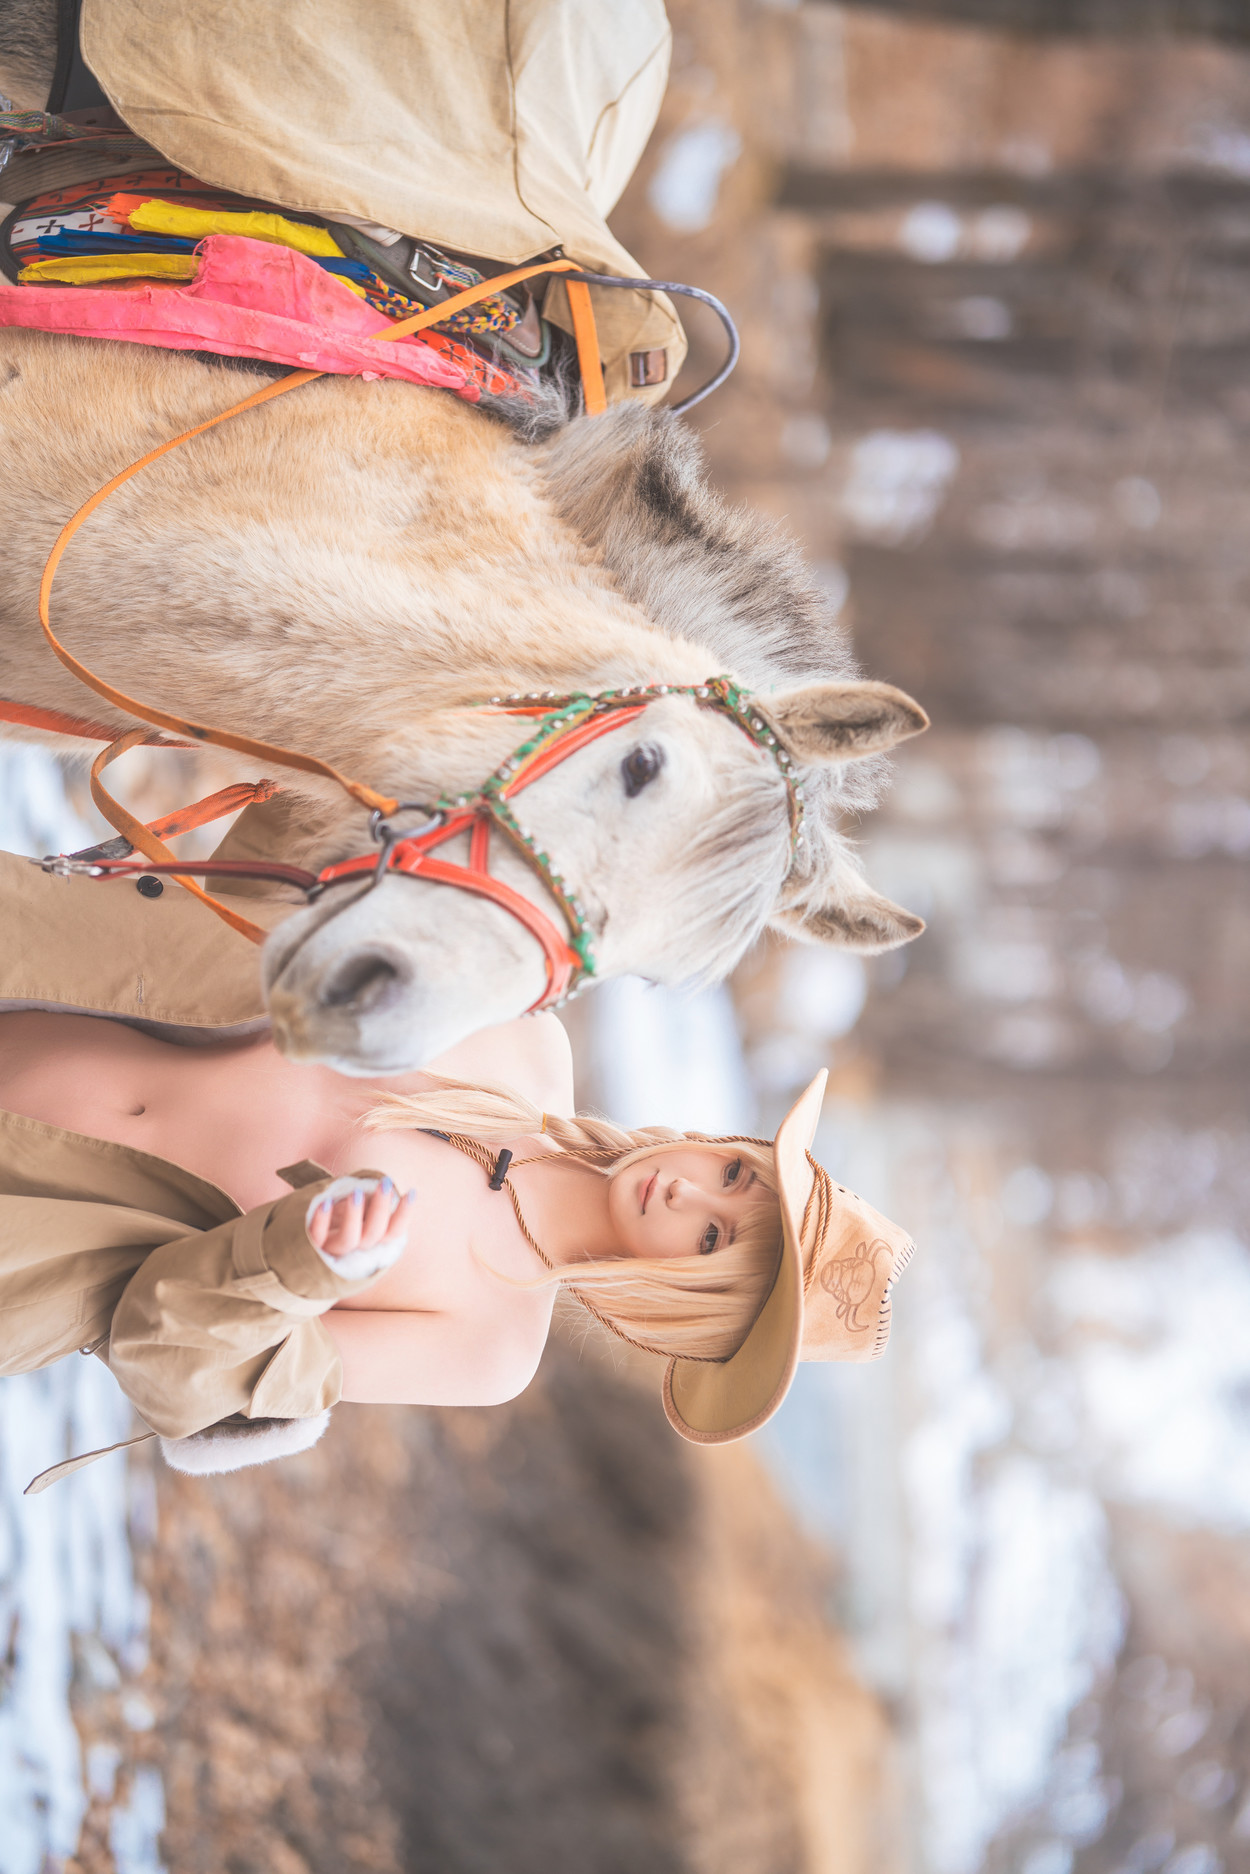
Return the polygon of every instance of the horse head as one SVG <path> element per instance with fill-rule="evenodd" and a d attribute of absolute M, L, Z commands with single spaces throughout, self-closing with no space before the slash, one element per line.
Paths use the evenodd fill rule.
<path fill-rule="evenodd" d="M 727 714 L 701 704 L 695 685 L 657 696 L 620 728 L 583 747 L 537 779 L 524 796 L 524 826 L 578 905 L 593 947 L 595 977 L 637 974 L 665 982 L 707 981 L 725 976 L 773 916 L 792 933 L 873 953 L 906 941 L 924 925 L 867 887 L 837 831 L 820 815 L 793 841 L 789 786 L 803 795 L 822 771 L 872 758 L 927 726 L 923 711 L 899 690 L 878 682 L 808 684 L 771 697 L 758 714 L 791 763 L 785 774 L 765 737 L 754 740 Z M 264 977 L 277 1045 L 291 1058 L 324 1062 L 347 1074 L 373 1075 L 411 1071 L 477 1029 L 514 1018 L 541 1001 L 547 983 L 542 948 L 522 922 L 497 904 L 442 883 L 390 873 L 331 891 L 278 926 L 264 949 Z M 497 713 L 460 710 L 442 731 L 389 749 L 389 783 L 407 800 L 468 798 L 516 740 L 516 723 Z M 560 923 L 562 916 L 542 876 L 512 843 L 496 840 L 490 872 Z M 341 825 L 334 833 L 331 861 L 361 850 L 360 828 Z"/>

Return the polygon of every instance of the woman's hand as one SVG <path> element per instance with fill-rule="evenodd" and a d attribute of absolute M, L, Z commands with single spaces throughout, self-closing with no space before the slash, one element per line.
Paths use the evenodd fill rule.
<path fill-rule="evenodd" d="M 314 1246 L 326 1257 L 344 1257 L 358 1250 L 390 1249 L 397 1255 L 406 1247 L 409 1222 L 416 1193 L 410 1189 L 402 1199 L 389 1178 L 383 1178 L 369 1195 L 358 1188 L 334 1200 L 327 1196 L 317 1206 L 307 1224 L 307 1233 Z"/>

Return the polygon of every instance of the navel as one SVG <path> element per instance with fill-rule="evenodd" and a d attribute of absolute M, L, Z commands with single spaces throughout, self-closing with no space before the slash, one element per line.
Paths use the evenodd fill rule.
<path fill-rule="evenodd" d="M 146 1111 L 146 1107 L 142 1102 L 133 1106 L 129 1110 L 129 1116 L 143 1116 Z"/>

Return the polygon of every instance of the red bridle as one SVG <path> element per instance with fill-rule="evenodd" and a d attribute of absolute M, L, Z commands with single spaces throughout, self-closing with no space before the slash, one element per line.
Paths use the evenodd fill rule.
<path fill-rule="evenodd" d="M 327 867 L 317 876 L 316 891 L 373 873 L 376 882 L 390 870 L 463 890 L 492 902 L 509 913 L 540 943 L 546 968 L 546 987 L 529 1012 L 549 1007 L 567 998 L 578 978 L 592 971 L 582 907 L 565 893 L 545 854 L 536 854 L 524 839 L 518 840 L 514 826 L 485 806 L 477 804 L 442 815 L 427 831 L 385 842 L 380 856 L 365 854 Z M 647 706 L 643 703 L 590 717 L 529 759 L 499 790 L 498 797 L 506 802 L 587 745 L 635 720 Z M 560 905 L 569 931 L 575 934 L 576 949 L 542 908 L 488 871 L 491 830 L 497 825 L 510 836 Z M 434 850 L 466 832 L 470 833 L 468 865 L 460 865 L 433 857 Z"/>
<path fill-rule="evenodd" d="M 206 861 L 171 863 L 108 856 L 104 851 L 38 861 L 49 872 L 107 878 L 194 872 L 206 876 L 243 876 L 296 886 L 312 899 L 328 888 L 368 876 L 371 889 L 391 872 L 457 888 L 496 904 L 514 918 L 537 940 L 544 957 L 546 984 L 528 1012 L 536 1012 L 564 1001 L 580 979 L 594 970 L 585 914 L 579 902 L 565 891 L 563 880 L 503 805 L 585 746 L 637 719 L 647 702 L 598 710 L 533 752 L 517 751 L 488 782 L 471 805 L 429 809 L 433 823 L 420 833 L 394 836 L 388 820 L 375 812 L 371 822 L 382 849 L 332 864 L 316 874 L 299 867 L 264 861 Z M 495 825 L 507 834 L 559 905 L 568 929 L 563 933 L 544 909 L 489 871 L 490 838 Z M 435 849 L 466 833 L 470 836 L 467 866 L 434 857 Z M 549 704 L 507 710 L 516 715 L 553 714 Z"/>
<path fill-rule="evenodd" d="M 457 888 L 494 903 L 514 917 L 541 945 L 547 982 L 530 1013 L 564 1001 L 596 967 L 587 914 L 552 862 L 512 811 L 511 802 L 520 792 L 600 737 L 634 721 L 661 696 L 684 695 L 728 715 L 757 746 L 772 755 L 787 786 L 793 851 L 801 835 L 803 790 L 792 773 L 793 764 L 767 720 L 729 678 L 718 677 L 696 686 L 634 686 L 598 694 L 492 699 L 490 706 L 506 714 L 541 717 L 530 739 L 513 752 L 472 795 L 442 796 L 433 806 L 391 800 L 371 813 L 371 829 L 382 850 L 331 864 L 319 873 L 268 861 L 156 862 L 115 857 L 104 848 L 41 861 L 46 871 L 104 877 L 159 873 L 245 876 L 296 886 L 311 900 L 334 886 L 366 877 L 372 890 L 390 871 Z M 563 934 L 545 910 L 488 871 L 491 831 L 496 827 L 505 834 L 557 904 L 567 927 Z M 459 865 L 432 856 L 436 849 L 464 833 L 469 837 L 469 864 Z M 424 812 L 429 822 L 423 831 L 406 835 L 395 832 L 389 817 L 406 810 Z"/>

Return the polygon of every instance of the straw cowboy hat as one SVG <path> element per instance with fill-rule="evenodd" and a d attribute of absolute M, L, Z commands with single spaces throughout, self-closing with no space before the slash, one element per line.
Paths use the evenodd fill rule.
<path fill-rule="evenodd" d="M 827 1076 L 822 1070 L 782 1121 L 773 1142 L 783 1233 L 781 1259 L 774 1285 L 741 1346 L 726 1362 L 673 1358 L 664 1379 L 663 1404 L 670 1423 L 681 1436 L 699 1444 L 720 1444 L 739 1439 L 764 1424 L 778 1410 L 792 1382 L 799 1361 L 868 1361 L 883 1353 L 890 1332 L 891 1288 L 914 1252 L 908 1235 L 853 1193 L 834 1183 L 809 1152 L 820 1114 Z"/>

